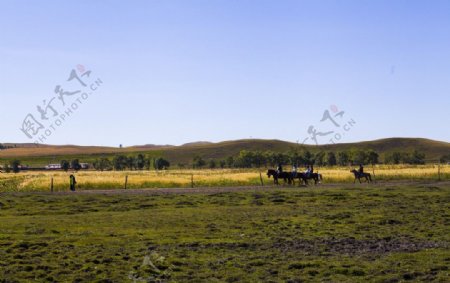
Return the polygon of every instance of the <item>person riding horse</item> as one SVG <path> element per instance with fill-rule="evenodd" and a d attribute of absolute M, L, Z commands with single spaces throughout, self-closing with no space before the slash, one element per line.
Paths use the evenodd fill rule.
<path fill-rule="evenodd" d="M 278 164 L 277 169 L 278 170 L 276 170 L 278 174 L 281 174 L 283 171 L 283 169 L 281 164 L 282 163 Z"/>
<path fill-rule="evenodd" d="M 294 179 L 299 179 L 299 181 L 301 181 L 300 185 L 302 182 L 306 185 L 308 185 L 308 180 L 312 179 L 316 185 L 322 181 L 322 175 L 318 173 L 310 173 L 308 174 L 304 172 L 299 172 Z M 309 169 L 310 171 L 310 168 Z"/>
<path fill-rule="evenodd" d="M 291 171 L 293 179 L 294 178 L 296 178 L 297 174 L 297 169 L 298 171 L 297 165 L 294 164 L 292 167 L 292 171 Z"/>
<path fill-rule="evenodd" d="M 372 182 L 371 174 L 370 173 L 366 173 L 364 172 L 364 168 L 362 164 L 360 164 L 360 166 L 358 170 L 354 169 L 350 171 L 350 172 L 354 174 L 355 178 L 354 182 L 355 184 L 357 179 L 361 184 L 361 179 L 364 178 L 368 183 Z"/>
<path fill-rule="evenodd" d="M 310 175 L 313 173 L 312 169 L 313 171 L 312 165 L 307 165 L 305 172 L 305 174 L 309 179 Z"/>
<path fill-rule="evenodd" d="M 364 168 L 362 164 L 361 163 L 358 171 L 358 172 L 360 176 L 363 176 L 364 174 Z"/>
<path fill-rule="evenodd" d="M 284 172 L 283 173 L 282 168 L 278 167 L 277 170 L 269 169 L 267 173 L 268 178 L 274 177 L 274 184 L 278 185 L 279 184 L 278 180 L 281 179 L 283 179 L 285 183 L 291 184 L 293 179 L 292 176 L 293 175 L 289 172 Z M 281 172 L 278 171 L 281 169 Z"/>

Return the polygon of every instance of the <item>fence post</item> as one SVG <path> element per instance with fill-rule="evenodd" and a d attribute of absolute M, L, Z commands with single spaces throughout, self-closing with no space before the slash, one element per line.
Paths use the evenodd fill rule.
<path fill-rule="evenodd" d="M 128 175 L 126 175 L 125 180 L 125 184 L 124 188 L 126 191 L 127 187 L 128 179 Z"/>
<path fill-rule="evenodd" d="M 51 183 L 50 187 L 52 194 L 54 191 L 54 180 L 52 176 L 51 179 Z"/>
<path fill-rule="evenodd" d="M 263 188 L 264 184 L 261 171 L 259 172 L 260 174 L 260 179 L 261 185 Z"/>
<path fill-rule="evenodd" d="M 195 175 L 191 174 L 191 188 L 194 188 L 194 176 Z"/>
<path fill-rule="evenodd" d="M 440 166 L 441 163 L 439 159 L 438 168 L 438 181 L 441 181 Z"/>
<path fill-rule="evenodd" d="M 376 182 L 376 177 L 374 169 L 374 164 L 372 164 L 372 168 L 374 180 L 375 184 Z"/>

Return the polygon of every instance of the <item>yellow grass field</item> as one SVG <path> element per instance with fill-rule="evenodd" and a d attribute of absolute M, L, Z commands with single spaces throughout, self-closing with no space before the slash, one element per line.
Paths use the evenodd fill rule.
<path fill-rule="evenodd" d="M 125 179 L 128 175 L 127 188 L 131 189 L 142 188 L 182 188 L 191 187 L 192 178 L 195 187 L 247 186 L 261 186 L 260 171 L 265 185 L 272 185 L 274 180 L 266 178 L 266 169 L 219 169 L 205 170 L 185 170 L 149 171 L 107 171 L 103 172 L 93 171 L 81 171 L 76 174 L 78 190 L 89 189 L 123 189 L 125 185 Z M 50 191 L 50 184 L 53 177 L 54 191 L 68 191 L 69 176 L 72 172 L 31 172 L 0 174 L 0 191 Z M 405 180 L 438 180 L 438 165 L 413 166 L 401 165 L 379 165 L 372 168 L 367 166 L 365 171 L 375 175 L 375 181 Z M 332 167 L 330 168 L 316 168 L 323 176 L 323 183 L 352 183 L 354 179 L 348 167 Z M 450 165 L 443 165 L 440 169 L 442 180 L 450 180 Z"/>

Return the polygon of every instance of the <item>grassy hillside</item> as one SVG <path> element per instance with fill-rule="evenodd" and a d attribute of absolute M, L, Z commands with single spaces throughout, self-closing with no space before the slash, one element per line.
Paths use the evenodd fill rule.
<path fill-rule="evenodd" d="M 154 157 L 161 156 L 170 160 L 172 164 L 185 163 L 190 163 L 193 157 L 197 155 L 201 156 L 206 159 L 212 158 L 219 159 L 236 155 L 242 150 L 259 150 L 263 151 L 270 150 L 276 152 L 285 152 L 291 149 L 297 148 L 301 150 L 306 149 L 314 152 L 323 151 L 339 151 L 357 149 L 365 150 L 372 149 L 376 151 L 382 156 L 393 151 L 410 152 L 414 150 L 418 150 L 426 154 L 426 160 L 435 161 L 445 154 L 450 154 L 450 143 L 418 138 L 390 138 L 379 140 L 355 143 L 338 144 L 317 146 L 307 145 L 298 145 L 295 143 L 277 140 L 262 140 L 248 139 L 244 140 L 228 141 L 217 143 L 192 143 L 181 146 L 156 146 L 152 145 L 121 148 L 90 146 L 77 146 L 73 145 L 59 146 L 24 144 L 17 144 L 17 147 L 0 151 L 0 165 L 13 159 L 17 159 L 21 160 L 23 164 L 28 164 L 32 166 L 39 166 L 54 162 L 58 162 L 63 159 L 71 159 L 78 158 L 84 162 L 91 162 L 97 158 L 102 157 L 112 157 L 118 154 L 135 154 L 142 153 Z"/>

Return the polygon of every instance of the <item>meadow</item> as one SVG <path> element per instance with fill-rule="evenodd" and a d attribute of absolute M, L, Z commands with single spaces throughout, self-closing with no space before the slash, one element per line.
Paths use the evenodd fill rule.
<path fill-rule="evenodd" d="M 123 189 L 125 185 L 125 178 L 127 177 L 127 188 L 131 189 L 148 188 L 186 188 L 191 187 L 193 182 L 194 187 L 219 187 L 242 186 L 261 186 L 260 172 L 262 177 L 264 185 L 273 185 L 273 180 L 266 177 L 266 169 L 218 169 L 186 170 L 140 171 L 80 171 L 75 173 L 78 183 L 76 187 L 80 190 L 111 189 Z M 24 191 L 50 191 L 50 184 L 53 177 L 54 191 L 68 191 L 69 175 L 74 172 L 50 171 L 44 171 L 38 172 L 30 171 L 16 174 L 12 173 L 6 174 L 0 174 L 0 192 Z M 373 168 L 367 166 L 366 171 L 375 175 L 374 180 L 384 182 L 399 180 L 438 180 L 438 165 L 378 165 Z M 323 183 L 352 183 L 354 179 L 349 167 L 324 167 L 316 168 L 323 176 Z M 450 180 L 450 165 L 444 165 L 440 167 L 441 180 Z"/>
<path fill-rule="evenodd" d="M 450 181 L 433 183 L 417 182 L 407 185 L 343 185 L 332 187 L 321 186 L 313 190 L 289 187 L 274 188 L 249 188 L 236 192 L 200 193 L 177 193 L 170 189 L 161 195 L 155 190 L 142 190 L 139 194 L 125 191 L 110 193 L 2 193 L 0 200 L 0 282 L 257 282 L 449 282 L 450 250 Z"/>

